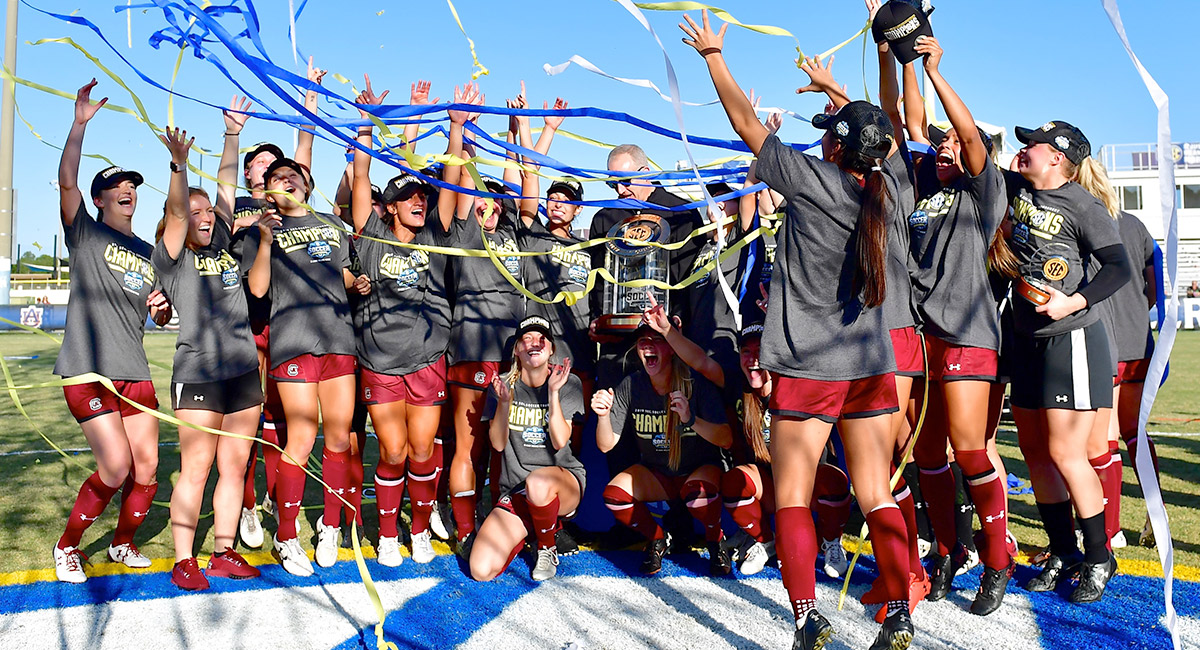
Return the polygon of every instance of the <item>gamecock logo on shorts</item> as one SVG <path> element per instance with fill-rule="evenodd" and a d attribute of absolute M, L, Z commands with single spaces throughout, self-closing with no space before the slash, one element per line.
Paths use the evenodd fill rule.
<path fill-rule="evenodd" d="M 371 389 L 369 387 L 365 387 L 364 390 L 364 399 L 366 400 L 370 400 L 372 395 Z"/>
<path fill-rule="evenodd" d="M 299 369 L 298 364 L 293 363 L 288 365 L 286 372 L 289 377 L 296 377 L 299 373 Z"/>
<path fill-rule="evenodd" d="M 480 385 L 484 385 L 486 381 L 486 374 L 482 371 L 478 371 L 474 376 L 474 382 Z"/>
<path fill-rule="evenodd" d="M 102 407 L 102 403 L 100 398 L 92 398 L 88 405 L 91 411 L 98 411 Z"/>

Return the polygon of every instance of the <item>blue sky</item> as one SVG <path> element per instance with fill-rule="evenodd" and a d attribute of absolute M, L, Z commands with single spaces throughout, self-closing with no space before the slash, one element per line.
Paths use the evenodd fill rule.
<path fill-rule="evenodd" d="M 1063 118 L 1082 128 L 1097 149 L 1104 144 L 1147 143 L 1155 140 L 1155 109 L 1097 0 L 983 2 L 942 0 L 933 15 L 934 30 L 946 51 L 941 69 L 979 119 L 1011 129 Z M 480 59 L 492 74 L 480 79 L 489 105 L 502 105 L 525 80 L 531 104 L 560 95 L 574 107 L 590 106 L 623 111 L 668 128 L 677 128 L 672 107 L 650 91 L 627 86 L 574 67 L 553 78 L 543 73 L 542 64 L 558 64 L 577 53 L 616 77 L 649 78 L 666 90 L 663 56 L 652 38 L 618 3 L 605 0 L 493 2 L 461 0 L 456 5 Z M 454 86 L 469 79 L 473 60 L 445 2 L 341 2 L 310 0 L 297 25 L 299 49 L 316 57 L 316 64 L 360 82 L 363 71 L 371 74 L 375 90 L 392 89 L 387 103 L 407 103 L 411 81 L 432 80 L 432 94 L 448 101 Z M 1171 97 L 1173 140 L 1200 141 L 1193 40 L 1200 4 L 1189 0 L 1127 1 L 1120 3 L 1127 32 L 1139 57 Z M 17 75 L 71 93 L 94 75 L 102 82 L 94 94 L 129 107 L 132 99 L 73 48 L 60 44 L 29 45 L 29 41 L 70 36 L 126 80 L 159 125 L 167 122 L 167 94 L 143 83 L 91 32 L 21 7 Z M 808 115 L 821 110 L 825 99 L 793 94 L 807 79 L 792 63 L 796 45 L 790 38 L 758 34 L 730 26 L 725 55 L 738 82 L 764 96 L 766 104 Z M 15 138 L 15 186 L 19 191 L 15 240 L 26 251 L 35 241 L 48 249 L 57 230 L 57 196 L 54 186 L 59 152 L 40 142 L 18 121 Z M 858 0 L 828 2 L 727 2 L 722 6 L 743 22 L 782 26 L 796 35 L 805 53 L 818 53 L 847 38 L 865 23 L 865 10 Z M 115 0 L 97 2 L 29 0 L 38 7 L 64 15 L 76 11 L 96 23 L 123 54 L 149 76 L 168 86 L 178 50 L 167 44 L 156 51 L 146 43 L 150 34 L 166 25 L 159 10 L 132 13 L 133 48 L 126 47 L 126 14 L 113 12 Z M 126 115 L 105 111 L 90 125 L 84 149 L 143 172 L 149 184 L 166 188 L 168 155 L 146 127 Z M 675 64 L 684 101 L 707 101 L 716 97 L 701 58 L 679 41 L 678 13 L 646 12 Z M 684 158 L 682 144 L 621 123 L 573 117 L 562 128 L 605 142 L 637 142 L 664 166 Z M 23 114 L 46 141 L 62 144 L 73 116 L 69 101 L 20 86 L 16 95 Z M 186 54 L 176 88 L 213 104 L 227 104 L 235 89 L 207 63 Z M 294 66 L 287 36 L 287 1 L 257 1 L 267 49 L 276 63 L 304 75 L 304 61 Z M 176 99 L 174 119 L 208 149 L 220 148 L 224 123 L 215 109 Z M 735 137 L 719 106 L 684 108 L 687 132 L 722 138 Z M 857 99 L 864 95 L 862 40 L 839 51 L 833 71 Z M 318 186 L 330 195 L 345 164 L 340 147 L 318 140 L 313 164 Z M 605 150 L 559 138 L 550 155 L 581 167 L 604 167 Z M 144 187 L 133 227 L 148 239 L 161 213 L 161 194 Z M 243 133 L 242 145 L 270 139 L 291 151 L 292 132 L 272 123 L 252 120 Z M 789 141 L 812 141 L 819 135 L 810 125 L 788 118 L 781 135 Z M 218 45 L 215 52 L 247 87 L 270 96 Z M 875 55 L 869 48 L 865 73 L 872 98 L 878 89 Z M 504 116 L 484 117 L 483 127 L 494 133 L 507 127 Z M 84 158 L 81 185 L 105 164 Z M 590 184 L 588 199 L 612 198 L 612 193 L 600 184 Z M 701 147 L 693 150 L 701 161 L 724 156 L 727 152 Z M 324 86 L 348 97 L 351 90 L 329 76 Z M 386 181 L 392 171 L 376 164 L 375 182 Z M 427 139 L 425 149 L 442 150 L 443 142 Z M 285 112 L 284 102 L 271 97 L 270 106 Z M 215 171 L 216 158 L 208 158 L 203 169 Z"/>

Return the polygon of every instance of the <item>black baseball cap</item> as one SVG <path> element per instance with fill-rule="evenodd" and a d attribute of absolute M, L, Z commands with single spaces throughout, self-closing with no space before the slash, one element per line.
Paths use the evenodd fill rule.
<path fill-rule="evenodd" d="M 529 316 L 520 322 L 519 327 L 515 336 L 519 340 L 526 332 L 537 332 L 542 333 L 547 340 L 553 341 L 553 335 L 550 328 L 550 324 L 545 318 L 538 316 Z"/>
<path fill-rule="evenodd" d="M 729 184 L 723 181 L 719 181 L 717 182 L 710 183 L 704 187 L 710 196 L 714 198 L 732 193 L 735 191 Z"/>
<path fill-rule="evenodd" d="M 268 152 L 273 154 L 277 161 L 286 157 L 282 150 L 276 145 L 269 143 L 259 143 L 246 153 L 243 160 L 243 170 L 248 169 L 252 161 L 261 153 Z"/>
<path fill-rule="evenodd" d="M 390 180 L 382 191 L 381 202 L 387 204 L 399 201 L 406 191 L 414 187 L 423 192 L 427 190 L 427 184 L 419 177 L 413 174 L 407 172 L 403 172 Z"/>
<path fill-rule="evenodd" d="M 1091 146 L 1089 141 L 1080 129 L 1064 121 L 1051 121 L 1035 129 L 1020 127 L 1015 127 L 1015 135 L 1020 142 L 1027 145 L 1042 143 L 1047 143 L 1062 152 L 1073 164 L 1078 165 L 1091 154 Z"/>
<path fill-rule="evenodd" d="M 934 148 L 939 147 L 949 130 L 944 130 L 931 124 L 927 126 L 927 136 Z M 977 128 L 978 133 L 985 147 L 988 154 L 992 155 L 994 144 L 991 136 L 978 127 Z"/>
<path fill-rule="evenodd" d="M 283 168 L 289 168 L 294 170 L 305 180 L 306 184 L 311 185 L 311 175 L 303 165 L 293 159 L 282 157 L 279 158 L 268 167 L 263 176 L 264 184 L 271 178 L 274 173 Z M 311 193 L 313 187 L 307 187 L 305 193 L 304 200 L 307 201 L 308 197 Z"/>
<path fill-rule="evenodd" d="M 933 32 L 926 13 L 912 3 L 901 0 L 892 0 L 881 6 L 872 23 L 871 30 L 876 43 L 887 41 L 892 52 L 903 65 L 921 57 L 915 49 L 916 40 L 921 36 L 932 36 Z"/>
<path fill-rule="evenodd" d="M 548 198 L 553 193 L 560 192 L 572 198 L 570 200 L 579 201 L 583 200 L 583 185 L 577 180 L 570 177 L 554 181 L 549 187 L 546 194 Z"/>
<path fill-rule="evenodd" d="M 760 321 L 755 321 L 744 326 L 739 334 L 738 341 L 739 346 L 743 345 L 748 341 L 754 339 L 758 339 L 762 337 L 764 330 L 764 324 Z"/>
<path fill-rule="evenodd" d="M 879 107 L 866 101 L 858 100 L 844 105 L 835 115 L 821 114 L 812 117 L 812 125 L 817 128 L 829 131 L 849 149 L 860 152 L 872 158 L 886 158 L 894 141 L 894 129 L 889 119 Z"/>
<path fill-rule="evenodd" d="M 93 179 L 90 190 L 92 199 L 99 197 L 101 192 L 117 185 L 124 180 L 130 180 L 135 186 L 140 186 L 144 181 L 143 177 L 140 173 L 114 165 L 107 168 L 96 174 Z"/>
<path fill-rule="evenodd" d="M 484 183 L 485 191 L 500 195 L 502 196 L 498 200 L 500 204 L 500 216 L 511 215 L 515 214 L 517 210 L 516 203 L 509 194 L 510 191 L 507 185 L 496 179 L 488 177 L 483 177 Z"/>
<path fill-rule="evenodd" d="M 378 186 L 371 184 L 371 193 L 372 201 L 378 203 L 384 203 L 382 192 Z"/>

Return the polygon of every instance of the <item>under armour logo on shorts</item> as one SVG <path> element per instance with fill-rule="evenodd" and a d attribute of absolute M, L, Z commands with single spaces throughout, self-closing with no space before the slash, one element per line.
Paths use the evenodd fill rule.
<path fill-rule="evenodd" d="M 193 401 L 202 402 L 204 401 L 205 397 L 204 395 L 194 395 L 193 397 Z"/>
<path fill-rule="evenodd" d="M 1068 395 L 1057 395 L 1055 398 L 1057 403 L 1065 403 L 1069 401 L 1069 399 Z"/>
<path fill-rule="evenodd" d="M 92 398 L 89 402 L 89 406 L 90 410 L 94 411 L 98 411 L 102 407 L 102 403 L 100 398 Z"/>
<path fill-rule="evenodd" d="M 439 391 L 437 396 L 439 397 L 437 398 L 444 398 L 445 396 L 445 391 Z"/>
<path fill-rule="evenodd" d="M 298 364 L 293 363 L 288 365 L 286 372 L 289 377 L 296 377 L 299 373 L 299 369 Z"/>
<path fill-rule="evenodd" d="M 961 364 L 948 364 L 947 368 L 951 371 L 961 371 L 962 367 Z"/>

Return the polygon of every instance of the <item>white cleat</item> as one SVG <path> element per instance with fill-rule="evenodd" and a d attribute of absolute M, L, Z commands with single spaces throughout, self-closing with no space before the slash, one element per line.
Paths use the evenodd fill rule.
<path fill-rule="evenodd" d="M 966 562 L 959 568 L 955 574 L 957 576 L 965 574 L 980 564 L 980 559 L 978 550 L 966 550 Z"/>
<path fill-rule="evenodd" d="M 838 578 L 844 576 L 848 568 L 848 560 L 840 538 L 832 540 L 821 540 L 822 551 L 824 555 L 824 571 L 826 575 L 832 578 Z"/>
<path fill-rule="evenodd" d="M 416 533 L 411 536 L 412 552 L 412 558 L 414 562 L 422 564 L 431 562 L 436 556 L 431 544 L 431 534 L 429 530 L 420 533 Z"/>
<path fill-rule="evenodd" d="M 244 545 L 250 548 L 261 548 L 264 542 L 264 535 L 259 516 L 255 508 L 242 508 L 239 524 L 239 535 L 241 540 Z"/>
<path fill-rule="evenodd" d="M 114 546 L 109 546 L 107 553 L 110 560 L 124 565 L 130 568 L 147 568 L 151 566 L 151 560 L 141 553 L 137 547 L 131 543 Z"/>
<path fill-rule="evenodd" d="M 435 503 L 431 511 L 428 527 L 436 537 L 444 541 L 450 539 L 451 535 L 441 515 L 441 511 L 442 507 L 440 503 Z"/>
<path fill-rule="evenodd" d="M 273 541 L 276 553 L 282 566 L 288 573 L 301 577 L 310 577 L 315 573 L 311 563 L 299 542 L 298 538 L 293 538 L 281 543 L 276 536 Z"/>
<path fill-rule="evenodd" d="M 537 561 L 531 573 L 531 578 L 535 581 L 544 581 L 555 577 L 557 573 L 558 557 L 555 547 L 550 547 L 537 550 Z"/>
<path fill-rule="evenodd" d="M 317 564 L 325 569 L 336 564 L 341 531 L 338 527 L 324 525 L 322 516 L 317 522 L 318 541 L 315 550 L 314 556 Z"/>
<path fill-rule="evenodd" d="M 270 516 L 275 517 L 278 521 L 278 513 L 274 503 L 269 494 L 265 495 L 264 496 L 261 507 L 264 513 Z"/>
<path fill-rule="evenodd" d="M 56 576 L 59 581 L 75 584 L 86 583 L 87 577 L 82 566 L 86 559 L 76 547 L 59 548 L 56 544 L 53 549 Z"/>
<path fill-rule="evenodd" d="M 774 540 L 765 543 L 759 542 L 754 543 L 745 554 L 745 558 L 741 565 L 740 570 L 743 575 L 753 575 L 761 572 L 766 565 L 774 555 Z"/>
<path fill-rule="evenodd" d="M 398 537 L 380 537 L 377 546 L 377 560 L 381 565 L 389 567 L 397 567 L 401 565 L 403 561 Z"/>
<path fill-rule="evenodd" d="M 1123 531 L 1121 530 L 1114 534 L 1110 541 L 1111 547 L 1113 549 L 1124 548 L 1128 546 L 1127 540 Z"/>
<path fill-rule="evenodd" d="M 928 556 L 932 550 L 933 545 L 931 541 L 922 538 L 918 538 L 917 545 L 919 557 L 924 558 Z"/>

